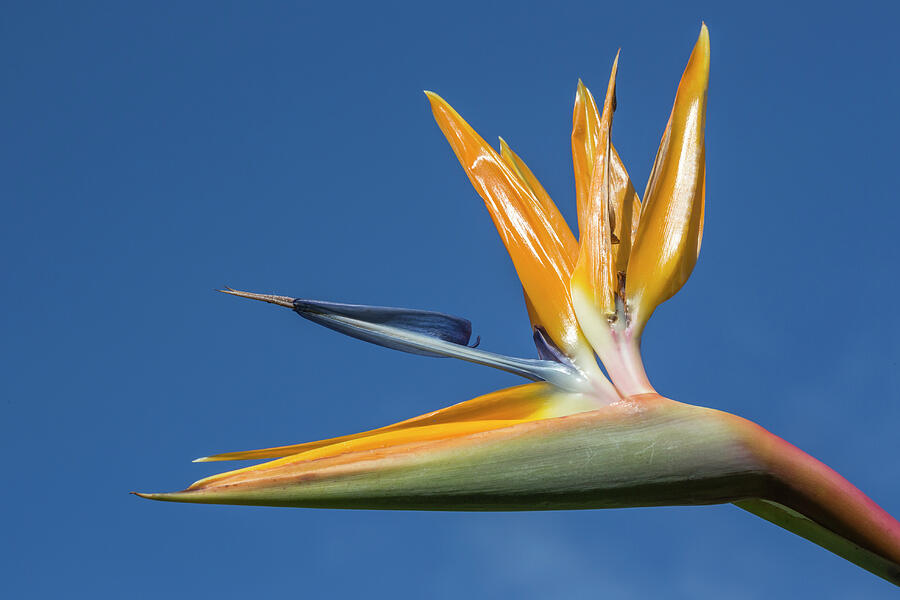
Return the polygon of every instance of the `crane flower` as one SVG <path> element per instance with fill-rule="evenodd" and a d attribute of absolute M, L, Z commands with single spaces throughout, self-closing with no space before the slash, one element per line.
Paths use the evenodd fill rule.
<path fill-rule="evenodd" d="M 528 166 L 501 138 L 499 151 L 490 146 L 441 96 L 426 91 L 435 119 L 493 220 L 520 279 L 538 358 L 511 357 L 493 353 L 471 343 L 472 327 L 468 320 L 432 311 L 335 303 L 225 289 L 226 293 L 282 306 L 317 324 L 381 346 L 426 356 L 455 358 L 513 373 L 531 381 L 378 429 L 320 441 L 209 456 L 197 461 L 270 459 L 266 462 L 208 477 L 179 492 L 138 494 L 149 499 L 179 502 L 304 507 L 431 510 L 540 510 L 732 503 L 808 539 L 900 586 L 900 523 L 830 468 L 754 423 L 728 413 L 673 401 L 657 394 L 645 372 L 640 353 L 640 337 L 653 311 L 685 284 L 696 262 L 702 240 L 705 193 L 705 122 L 710 54 L 708 31 L 704 24 L 686 66 L 641 200 L 610 136 L 616 109 L 617 55 L 600 106 L 582 82 L 577 85 L 571 138 L 578 220 L 577 238 Z"/>

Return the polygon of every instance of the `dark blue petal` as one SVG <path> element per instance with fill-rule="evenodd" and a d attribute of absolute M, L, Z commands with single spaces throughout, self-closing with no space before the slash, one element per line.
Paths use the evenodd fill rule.
<path fill-rule="evenodd" d="M 227 288 L 221 291 L 232 295 L 261 301 L 291 308 L 302 317 L 344 334 L 385 347 L 419 355 L 438 357 L 451 357 L 513 373 L 534 381 L 545 381 L 571 391 L 583 391 L 590 388 L 582 373 L 563 356 L 554 356 L 559 352 L 543 331 L 535 335 L 540 354 L 554 360 L 526 359 L 506 356 L 486 351 L 467 345 L 471 336 L 471 323 L 467 320 L 436 312 L 395 308 L 345 304 L 299 299 L 283 296 L 245 292 Z"/>
<path fill-rule="evenodd" d="M 437 357 L 442 355 L 412 347 L 406 342 L 356 326 L 343 320 L 335 320 L 334 316 L 346 317 L 358 322 L 384 326 L 415 333 L 461 345 L 467 345 L 471 337 L 472 327 L 471 322 L 466 319 L 432 311 L 399 308 L 349 304 L 302 299 L 293 299 L 293 309 L 301 316 L 319 324 L 350 336 L 382 346 L 415 354 Z"/>
<path fill-rule="evenodd" d="M 553 361 L 564 364 L 570 364 L 570 360 L 556 345 L 549 336 L 543 327 L 535 327 L 533 337 L 536 348 L 540 359 L 548 361 Z"/>

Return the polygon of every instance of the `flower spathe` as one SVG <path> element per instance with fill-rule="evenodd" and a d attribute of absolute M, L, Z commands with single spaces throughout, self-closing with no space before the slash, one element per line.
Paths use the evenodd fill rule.
<path fill-rule="evenodd" d="M 696 262 L 702 237 L 705 196 L 705 120 L 710 58 L 709 36 L 704 24 L 682 76 L 642 201 L 612 141 L 618 55 L 613 64 L 603 103 L 599 107 L 584 83 L 578 82 L 573 119 L 572 148 L 578 218 L 578 239 L 527 164 L 501 139 L 497 152 L 440 96 L 426 91 L 435 119 L 494 222 L 521 281 L 539 358 L 505 357 L 470 343 L 472 327 L 468 320 L 430 311 L 333 303 L 226 289 L 227 293 L 289 308 L 304 318 L 358 339 L 423 356 L 451 357 L 508 371 L 532 381 L 374 430 L 315 442 L 204 457 L 197 461 L 273 459 L 200 480 L 181 492 L 139 495 L 147 498 L 180 502 L 308 507 L 437 510 L 532 510 L 733 503 L 802 536 L 896 584 L 900 584 L 900 524 L 834 471 L 757 425 L 734 415 L 664 399 L 651 386 L 640 357 L 640 337 L 652 312 L 685 284 Z"/>

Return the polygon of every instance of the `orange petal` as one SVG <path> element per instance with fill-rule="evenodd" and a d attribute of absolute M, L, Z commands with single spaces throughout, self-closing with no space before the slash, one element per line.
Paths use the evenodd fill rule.
<path fill-rule="evenodd" d="M 641 211 L 641 202 L 624 165 L 615 149 L 611 144 L 610 163 L 610 203 L 614 218 L 613 234 L 617 242 L 612 244 L 612 251 L 616 266 L 616 271 L 623 274 L 626 272 L 631 250 L 638 227 Z"/>
<path fill-rule="evenodd" d="M 657 306 L 675 294 L 687 280 L 696 262 L 702 230 L 705 178 L 705 157 L 704 134 L 710 51 L 707 28 L 704 24 L 681 80 L 672 112 L 664 133 L 644 197 L 642 213 L 627 270 L 626 297 L 636 330 L 640 331 Z"/>
<path fill-rule="evenodd" d="M 203 462 L 276 458 L 294 455 L 363 438 L 417 427 L 474 421 L 485 423 L 492 421 L 522 421 L 555 417 L 596 408 L 596 402 L 580 394 L 563 393 L 551 385 L 544 383 L 532 383 L 504 389 L 469 400 L 446 408 L 408 419 L 392 425 L 368 431 L 317 441 L 264 449 L 224 453 L 198 459 L 194 462 Z"/>
<path fill-rule="evenodd" d="M 249 473 L 283 464 L 327 458 L 360 451 L 386 448 L 410 443 L 444 439 L 507 427 L 521 423 L 552 418 L 596 410 L 602 405 L 595 399 L 586 394 L 562 392 L 550 384 L 534 383 L 505 389 L 382 428 L 320 441 L 281 447 L 223 454 L 199 459 L 194 462 L 253 459 L 280 458 L 273 463 L 264 463 L 212 476 L 196 482 L 191 488 L 207 485 L 224 477 L 231 477 L 236 474 Z"/>
<path fill-rule="evenodd" d="M 593 160 L 591 184 L 586 203 L 581 203 L 579 209 L 580 251 L 572 279 L 573 293 L 579 294 L 603 315 L 612 315 L 616 313 L 615 298 L 617 287 L 617 278 L 612 250 L 612 234 L 610 218 L 610 133 L 615 93 L 615 82 L 618 54 L 612 68 L 596 140 L 596 147 Z"/>
<path fill-rule="evenodd" d="M 575 105 L 573 113 L 573 127 L 571 141 L 576 190 L 576 198 L 578 210 L 579 230 L 582 222 L 586 222 L 587 215 L 590 211 L 590 204 L 589 195 L 596 143 L 600 126 L 600 116 L 594 98 L 579 79 L 576 95 Z"/>
<path fill-rule="evenodd" d="M 533 330 L 539 327 L 543 327 L 543 326 L 530 298 L 529 298 L 527 293 L 523 288 L 523 294 L 526 307 L 527 314 L 530 322 L 532 326 Z"/>
<path fill-rule="evenodd" d="M 477 134 L 452 107 L 434 93 L 427 92 L 435 118 L 476 190 L 483 199 L 509 253 L 527 295 L 539 320 L 555 343 L 568 355 L 579 359 L 579 365 L 586 369 L 593 360 L 593 355 L 580 330 L 574 314 L 569 292 L 569 285 L 573 264 L 564 241 L 541 203 L 500 155 Z"/>
<path fill-rule="evenodd" d="M 577 260 L 578 248 L 578 243 L 568 224 L 549 195 L 526 164 L 508 145 L 504 139 L 500 137 L 501 155 L 512 170 L 529 189 L 539 201 L 553 228 L 563 245 L 573 264 Z"/>
<path fill-rule="evenodd" d="M 610 142 L 609 201 L 611 227 L 615 240 L 612 246 L 612 254 L 614 258 L 617 272 L 625 273 L 641 211 L 641 201 L 634 188 L 627 171 L 614 145 Z M 579 79 L 573 121 L 572 147 L 576 184 L 576 193 L 579 209 L 579 220 L 588 218 L 581 213 L 590 211 L 591 202 L 590 191 L 597 140 L 600 134 L 600 115 L 593 97 L 588 88 Z"/>
<path fill-rule="evenodd" d="M 566 252 L 574 263 L 578 254 L 578 243 L 569 226 L 557 207 L 539 181 L 525 163 L 508 145 L 504 139 L 500 137 L 501 155 L 510 168 L 529 189 L 539 201 L 559 238 L 563 243 Z M 542 327 L 546 328 L 540 319 L 527 293 L 525 293 L 525 302 L 530 322 L 533 328 Z"/>

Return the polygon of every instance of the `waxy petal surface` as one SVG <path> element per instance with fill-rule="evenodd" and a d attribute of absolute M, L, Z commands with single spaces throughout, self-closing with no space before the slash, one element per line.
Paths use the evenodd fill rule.
<path fill-rule="evenodd" d="M 628 266 L 626 280 L 626 300 L 633 313 L 637 329 L 641 329 L 657 306 L 675 294 L 687 280 L 696 262 L 702 229 L 705 176 L 705 157 L 704 134 L 710 54 L 708 32 L 704 24 L 680 83 L 675 102 L 658 151 L 645 194 L 641 217 Z"/>
<path fill-rule="evenodd" d="M 593 158 L 591 185 L 586 203 L 579 206 L 580 249 L 571 284 L 573 294 L 579 294 L 602 314 L 612 316 L 616 311 L 615 299 L 618 278 L 615 269 L 615 262 L 612 252 L 612 238 L 610 200 L 610 138 L 615 92 L 615 82 L 618 59 L 617 55 L 612 68 L 603 109 L 596 137 L 596 147 Z"/>
<path fill-rule="evenodd" d="M 610 164 L 610 204 L 615 217 L 613 227 L 614 242 L 612 248 L 617 273 L 622 274 L 626 273 L 632 247 L 638 229 L 641 212 L 641 201 L 636 191 L 625 167 L 615 148 L 611 145 Z"/>
<path fill-rule="evenodd" d="M 301 316 L 326 327 L 347 335 L 375 344 L 411 353 L 437 357 L 442 355 L 401 346 L 383 337 L 378 337 L 364 330 L 348 327 L 345 323 L 360 322 L 383 326 L 387 329 L 395 329 L 419 334 L 454 344 L 467 346 L 471 337 L 472 330 L 471 321 L 463 318 L 432 311 L 391 307 L 339 303 L 297 298 L 292 301 L 294 311 Z M 344 316 L 346 320 L 337 320 Z"/>
<path fill-rule="evenodd" d="M 573 263 L 577 260 L 578 248 L 578 242 L 564 218 L 557 207 L 539 181 L 523 160 L 511 149 L 504 139 L 500 137 L 501 155 L 511 169 L 534 195 L 543 208 L 554 230 L 564 246 L 564 250 L 570 257 Z M 525 293 L 525 303 L 530 322 L 533 328 L 546 328 L 539 316 L 526 292 Z"/>
<path fill-rule="evenodd" d="M 610 139 L 609 200 L 610 220 L 613 237 L 612 252 L 615 261 L 617 273 L 625 273 L 635 234 L 638 226 L 641 210 L 641 202 L 628 173 L 614 145 Z M 579 209 L 579 221 L 586 218 L 586 214 L 591 210 L 590 190 L 597 147 L 596 143 L 600 135 L 600 116 L 592 94 L 583 83 L 579 80 L 573 117 L 572 147 L 576 186 L 576 196 Z"/>
<path fill-rule="evenodd" d="M 524 161 L 511 149 L 504 139 L 500 137 L 501 155 L 507 164 L 534 195 L 544 210 L 554 231 L 562 243 L 565 251 L 573 264 L 577 259 L 579 245 L 570 227 L 554 202 Z"/>
<path fill-rule="evenodd" d="M 434 93 L 426 91 L 436 120 L 473 185 L 484 201 L 511 258 L 538 320 L 546 329 L 556 344 L 570 356 L 580 358 L 583 368 L 593 361 L 592 353 L 578 326 L 569 294 L 569 282 L 574 264 L 566 245 L 540 201 L 500 155 L 476 133 L 448 103 Z"/>
<path fill-rule="evenodd" d="M 576 93 L 571 140 L 579 225 L 585 220 L 590 211 L 590 201 L 589 194 L 593 171 L 594 157 L 600 126 L 600 115 L 593 97 L 583 82 L 579 80 Z"/>
<path fill-rule="evenodd" d="M 493 421 L 501 422 L 534 420 L 562 416 L 596 409 L 598 405 L 595 400 L 584 394 L 566 393 L 551 385 L 544 383 L 532 383 L 504 389 L 384 427 L 349 435 L 311 442 L 264 449 L 225 453 L 199 459 L 195 462 L 276 458 L 294 455 L 312 450 L 353 440 L 399 430 L 420 427 L 477 421 L 485 423 Z"/>

